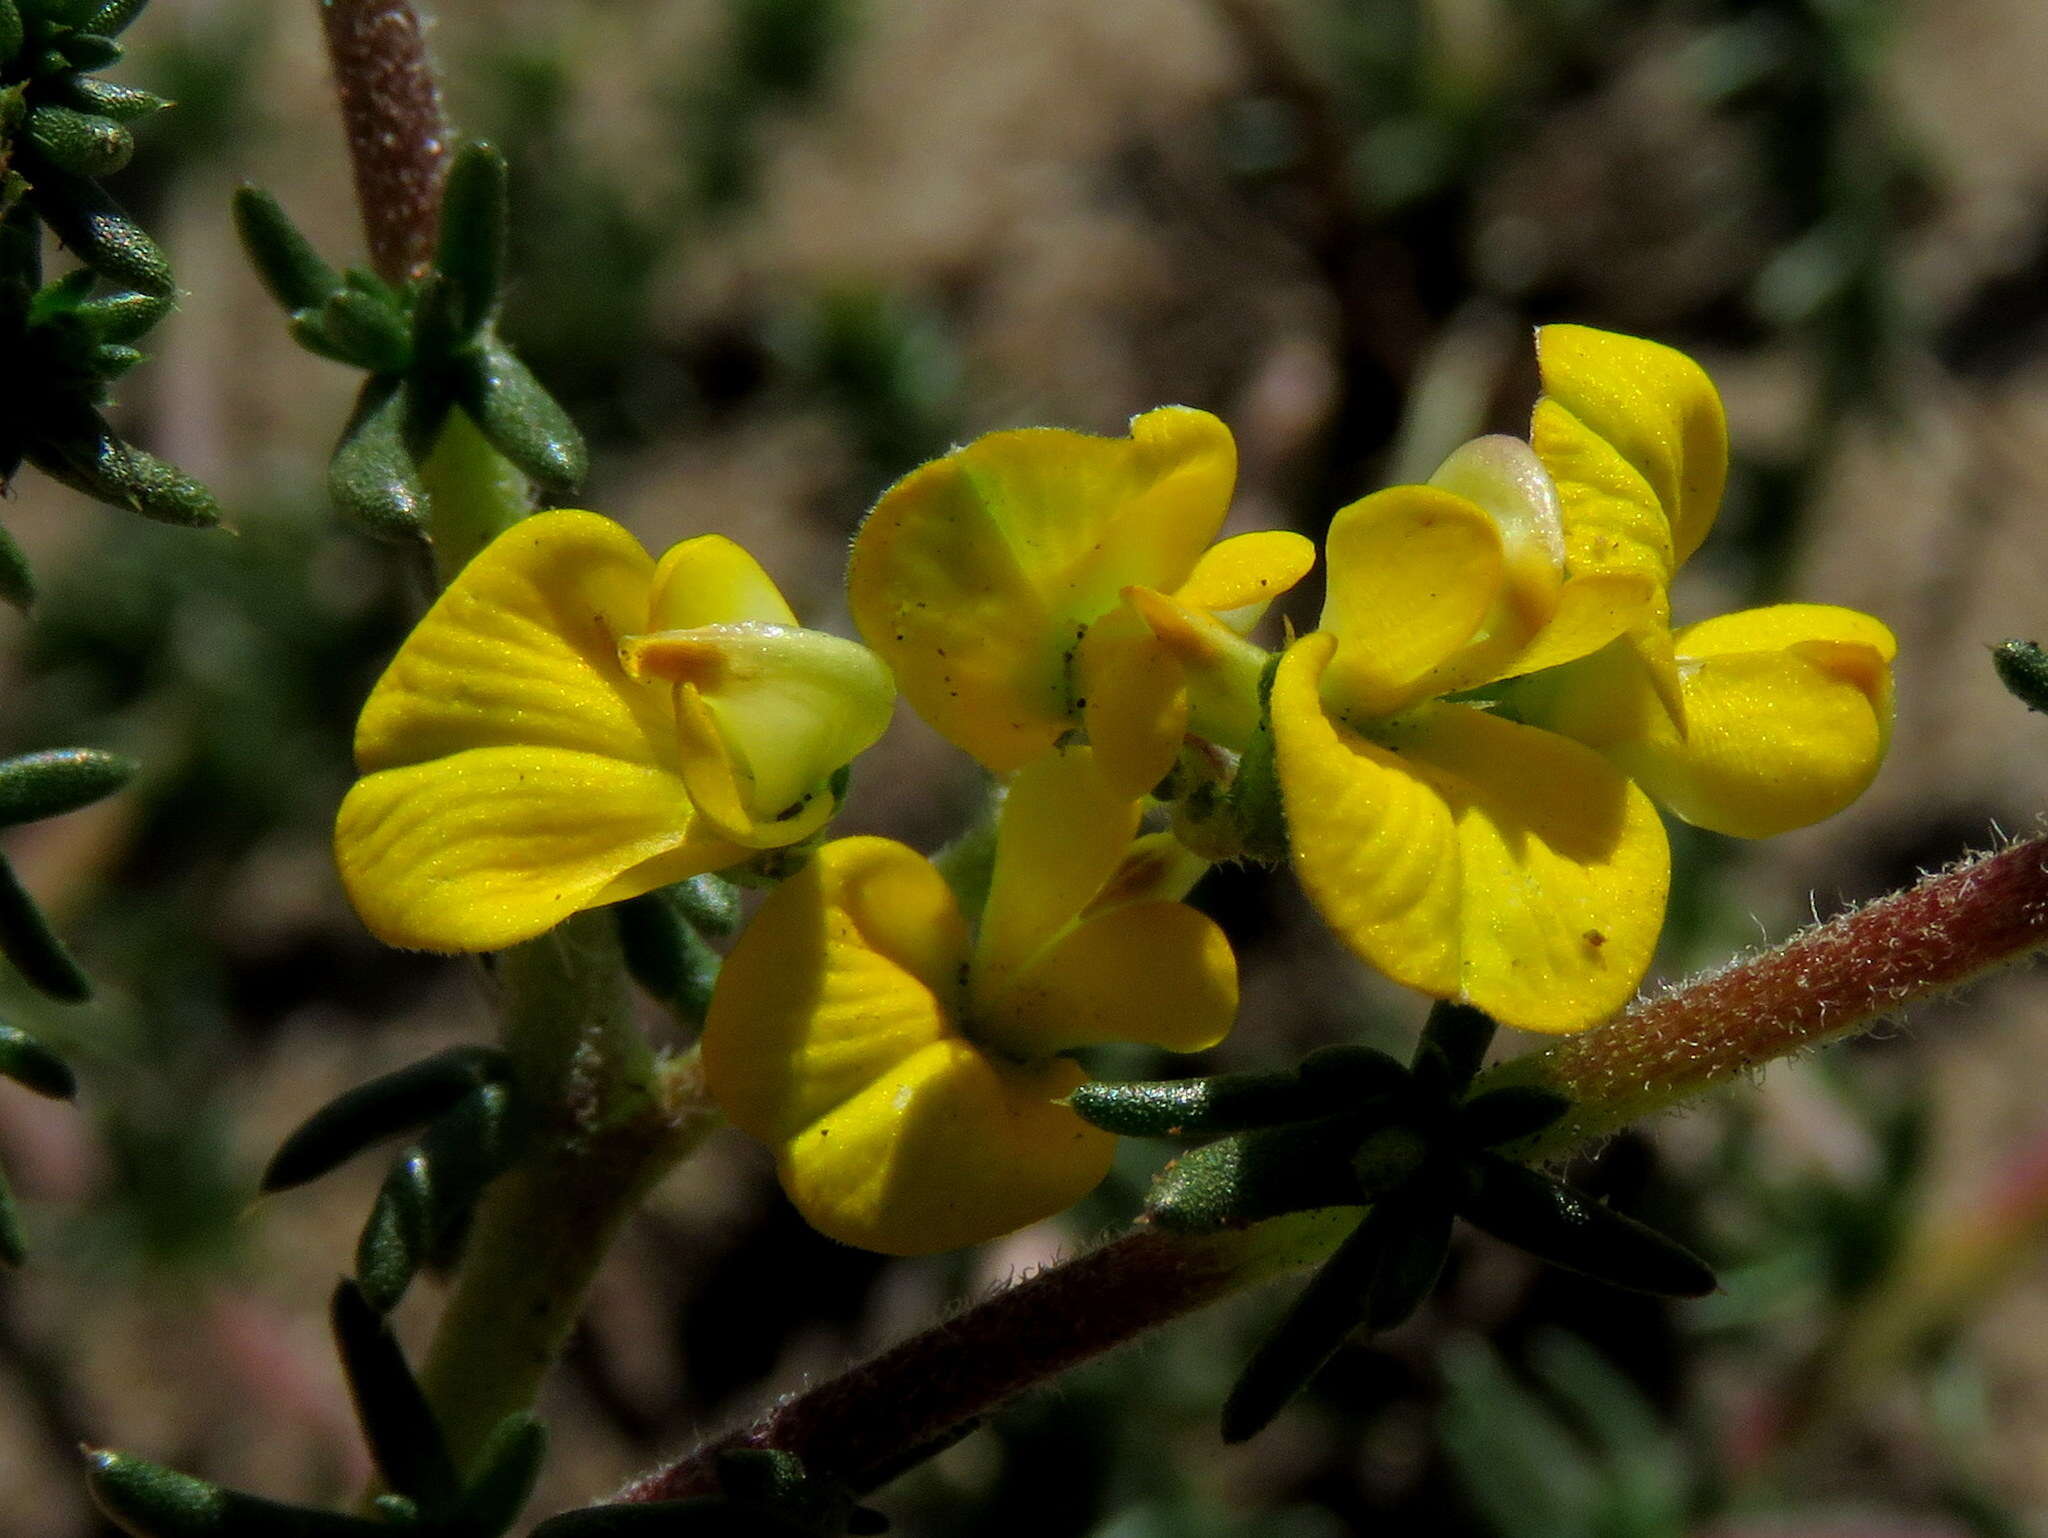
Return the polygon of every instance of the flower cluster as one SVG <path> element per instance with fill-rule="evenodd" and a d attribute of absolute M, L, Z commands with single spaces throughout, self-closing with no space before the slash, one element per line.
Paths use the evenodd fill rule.
<path fill-rule="evenodd" d="M 1538 333 L 1543 389 L 1528 440 L 1486 437 L 1457 450 L 1426 484 L 1381 490 L 1339 511 L 1328 526 L 1321 621 L 1274 656 L 1249 638 L 1269 606 L 1311 570 L 1312 542 L 1286 531 L 1222 538 L 1236 467 L 1229 430 L 1206 412 L 1161 407 L 1116 440 L 1042 428 L 991 434 L 916 470 L 884 494 L 855 540 L 848 586 L 862 645 L 802 629 L 751 557 L 715 535 L 682 543 L 655 564 L 617 527 L 589 513 L 547 513 L 514 527 L 459 574 L 375 688 L 358 733 L 363 778 L 345 803 L 336 840 L 349 890 L 375 931 L 394 943 L 443 950 L 491 949 L 537 935 L 569 914 L 796 845 L 811 850 L 733 945 L 710 1010 L 703 1049 L 709 1086 L 733 1122 L 775 1149 L 785 1188 L 816 1227 L 852 1243 L 897 1253 L 964 1245 L 1060 1210 L 1101 1179 L 1111 1142 L 1063 1103 L 1085 1076 L 1069 1053 L 1108 1040 L 1194 1052 L 1221 1039 L 1236 1007 L 1235 963 L 1217 927 L 1181 901 L 1212 857 L 1275 845 L 1271 799 L 1235 790 L 1275 785 L 1288 860 L 1335 935 L 1390 978 L 1528 1030 L 1578 1031 L 1617 1012 L 1646 973 L 1663 916 L 1670 856 L 1657 808 L 1718 832 L 1757 838 L 1829 816 L 1868 784 L 1887 745 L 1892 638 L 1875 619 L 1835 607 L 1781 604 L 1673 628 L 1670 584 L 1714 522 L 1728 463 L 1722 406 L 1702 370 L 1670 348 L 1578 327 Z M 837 773 L 880 735 L 896 688 L 933 727 L 1004 780 L 987 890 L 884 838 L 816 842 L 837 805 Z M 1193 785 L 1210 794 L 1208 811 L 1144 830 Z"/>

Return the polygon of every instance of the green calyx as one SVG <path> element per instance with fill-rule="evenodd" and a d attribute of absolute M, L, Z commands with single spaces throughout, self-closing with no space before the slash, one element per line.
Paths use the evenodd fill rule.
<path fill-rule="evenodd" d="M 361 268 L 335 269 L 318 254 L 271 195 L 244 186 L 234 198 L 235 222 L 247 254 L 263 283 L 289 316 L 292 335 L 306 350 L 368 374 L 328 469 L 329 493 L 342 515 L 381 538 L 408 540 L 425 536 L 430 499 L 423 471 L 457 410 L 542 498 L 560 498 L 577 488 L 587 471 L 586 447 L 566 413 L 494 331 L 506 269 L 507 175 L 504 159 L 488 145 L 471 143 L 454 154 L 444 185 L 438 246 L 429 270 L 401 288 Z"/>

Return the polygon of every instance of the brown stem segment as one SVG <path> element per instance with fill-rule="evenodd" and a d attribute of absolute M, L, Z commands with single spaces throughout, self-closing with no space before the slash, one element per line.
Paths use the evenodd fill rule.
<path fill-rule="evenodd" d="M 1567 1120 L 1516 1152 L 1530 1160 L 1551 1159 L 1777 1058 L 1834 1041 L 2048 944 L 2048 840 L 2035 839 L 1962 864 L 1819 926 L 1772 950 L 1643 1002 L 1608 1025 L 1492 1071 L 1481 1085 L 1536 1081 L 1561 1087 L 1578 1102 Z M 614 1499 L 641 1503 L 703 1493 L 714 1487 L 713 1459 L 722 1449 L 769 1446 L 797 1453 L 815 1475 L 857 1483 L 962 1422 L 1149 1330 L 1272 1276 L 1323 1259 L 1355 1222 L 1355 1210 L 1327 1209 L 1224 1234 L 1190 1238 L 1142 1229 L 1018 1283 L 845 1373 L 784 1401 L 751 1425 L 629 1485 Z"/>
<path fill-rule="evenodd" d="M 409 0 L 318 0 L 353 167 L 354 179 L 373 265 L 384 280 L 399 286 L 423 274 L 434 250 L 447 152 L 447 136 L 436 75 L 428 56 L 421 20 Z"/>
<path fill-rule="evenodd" d="M 1575 1101 L 1574 1112 L 1519 1153 L 1530 1160 L 1548 1160 L 1779 1058 L 1828 1044 L 1894 1015 L 1913 1002 L 1944 993 L 2048 944 L 2048 839 L 2035 838 L 1962 863 L 1813 928 L 1772 949 L 1638 1003 L 1616 1021 L 1513 1064 L 1499 1076 L 1532 1076 Z"/>

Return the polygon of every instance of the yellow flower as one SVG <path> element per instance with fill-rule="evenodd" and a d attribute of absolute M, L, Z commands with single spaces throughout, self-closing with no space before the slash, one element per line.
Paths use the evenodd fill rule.
<path fill-rule="evenodd" d="M 1523 720 L 1564 733 L 1598 750 L 1682 820 L 1726 834 L 1756 839 L 1808 825 L 1845 807 L 1871 783 L 1889 744 L 1894 637 L 1880 621 L 1833 605 L 1784 604 L 1729 614 L 1672 631 L 1661 595 L 1657 623 L 1567 667 L 1518 682 L 1507 699 Z M 1549 326 L 1537 334 L 1544 395 L 1535 411 L 1531 441 L 1555 480 L 1567 525 L 1585 560 L 1612 559 L 1668 574 L 1696 550 L 1713 523 L 1726 474 L 1727 446 L 1720 400 L 1703 371 L 1683 355 L 1654 343 L 1575 326 Z"/>
<path fill-rule="evenodd" d="M 534 515 L 505 532 L 465 567 L 407 639 L 365 703 L 354 743 L 362 778 L 342 803 L 335 846 L 346 890 L 371 929 L 392 945 L 440 951 L 492 950 L 538 935 L 578 910 L 610 903 L 810 837 L 836 809 L 828 779 L 881 734 L 893 704 L 887 668 L 857 643 L 800 628 L 772 581 L 744 549 L 717 535 L 681 542 L 656 563 L 620 525 L 586 511 Z"/>
<path fill-rule="evenodd" d="M 1208 919 L 1176 900 L 1204 867 L 1164 835 L 1137 839 L 1138 802 L 1108 793 L 1086 747 L 1043 755 L 1016 775 L 1003 806 L 988 900 L 974 936 L 937 868 L 904 845 L 871 836 L 832 841 L 770 896 L 723 966 L 702 1044 L 708 1086 L 732 1122 L 774 1148 L 784 1189 L 813 1227 L 850 1244 L 897 1255 L 943 1250 L 998 1236 L 1072 1205 L 1108 1172 L 1114 1142 L 1059 1102 L 1087 1076 L 1064 1052 L 1097 1042 L 1142 1041 L 1178 1051 L 1202 1050 L 1224 1036 L 1236 1008 L 1235 964 L 1225 939 Z"/>
<path fill-rule="evenodd" d="M 1719 396 L 1691 360 L 1649 342 L 1553 326 L 1539 340 L 1547 394 L 1535 412 L 1534 448 L 1503 438 L 1466 446 L 1424 487 L 1396 487 L 1346 508 L 1332 523 L 1327 550 L 1331 587 L 1320 630 L 1288 650 L 1270 700 L 1277 766 L 1296 871 L 1327 921 L 1358 954 L 1398 981 L 1440 997 L 1462 997 L 1508 1024 L 1541 1031 L 1581 1030 L 1621 1008 L 1647 969 L 1664 914 L 1669 850 L 1646 789 L 1684 818 L 1754 836 L 1813 821 L 1845 805 L 1873 776 L 1888 735 L 1890 634 L 1869 617 L 1819 606 L 1784 606 L 1669 630 L 1668 581 L 1711 526 L 1727 466 Z"/>
<path fill-rule="evenodd" d="M 941 733 L 998 773 L 1035 760 L 1075 725 L 1084 726 L 1107 778 L 1119 792 L 1136 795 L 1165 775 L 1187 730 L 1247 735 L 1256 721 L 1257 650 L 1236 641 L 1310 567 L 1314 547 L 1292 532 L 1249 533 L 1212 546 L 1227 511 L 1235 473 L 1235 446 L 1222 422 L 1202 411 L 1166 406 L 1134 418 L 1129 438 L 1111 439 L 1048 428 L 993 433 L 920 468 L 887 491 L 859 531 L 848 574 L 852 612 L 863 637 L 889 662 L 912 705 Z M 1168 647 L 1153 630 L 1178 624 L 1214 638 L 1205 648 Z"/>

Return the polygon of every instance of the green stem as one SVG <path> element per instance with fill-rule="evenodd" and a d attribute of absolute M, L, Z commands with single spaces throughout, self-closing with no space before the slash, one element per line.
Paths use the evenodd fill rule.
<path fill-rule="evenodd" d="M 499 958 L 504 1047 L 511 1055 L 524 1101 L 536 1119 L 532 1145 L 519 1164 L 490 1187 L 477 1213 L 456 1284 L 427 1357 L 421 1381 L 460 1465 L 467 1466 L 499 1419 L 532 1405 L 545 1372 L 563 1349 L 614 1234 L 646 1191 L 718 1125 L 690 1058 L 661 1065 L 635 1026 L 612 916 L 597 909 Z"/>
<path fill-rule="evenodd" d="M 529 479 L 492 447 L 462 407 L 451 407 L 431 453 L 421 467 L 421 478 L 429 497 L 431 538 L 438 582 L 444 588 L 485 545 L 534 510 Z"/>

